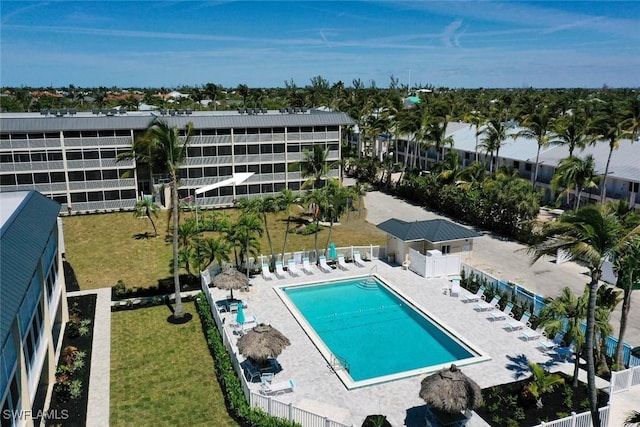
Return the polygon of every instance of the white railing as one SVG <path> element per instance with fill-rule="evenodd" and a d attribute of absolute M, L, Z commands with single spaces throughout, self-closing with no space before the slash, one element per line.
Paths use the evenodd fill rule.
<path fill-rule="evenodd" d="M 640 385 L 640 366 L 636 366 L 634 367 L 620 371 L 615 371 L 611 373 L 610 388 L 610 395 L 620 392 L 627 391 L 632 387 Z"/>
<path fill-rule="evenodd" d="M 231 332 L 225 328 L 222 319 L 221 314 L 216 305 L 209 290 L 208 283 L 211 279 L 205 275 L 201 275 L 201 282 L 202 290 L 209 304 L 214 321 L 223 341 L 224 346 L 230 355 L 232 364 L 240 380 L 243 391 L 247 400 L 252 407 L 259 408 L 266 412 L 269 415 L 289 420 L 298 423 L 304 427 L 353 427 L 353 425 L 348 425 L 332 420 L 327 417 L 304 410 L 295 406 L 291 403 L 282 402 L 269 396 L 265 396 L 250 390 L 242 368 L 240 364 L 240 356 L 236 350 Z"/>
<path fill-rule="evenodd" d="M 592 427 L 591 412 L 584 412 L 577 415 L 574 411 L 569 417 L 542 423 L 535 427 L 588 427 Z M 610 406 L 599 408 L 600 419 L 601 421 L 601 426 L 608 426 Z"/>

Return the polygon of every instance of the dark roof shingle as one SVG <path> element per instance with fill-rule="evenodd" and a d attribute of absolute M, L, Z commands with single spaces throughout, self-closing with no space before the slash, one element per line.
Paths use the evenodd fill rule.
<path fill-rule="evenodd" d="M 465 239 L 480 237 L 480 234 L 447 220 L 439 219 L 423 221 L 407 222 L 393 218 L 377 225 L 378 228 L 392 235 L 405 242 L 412 241 L 427 240 L 431 242 L 440 242 Z"/>

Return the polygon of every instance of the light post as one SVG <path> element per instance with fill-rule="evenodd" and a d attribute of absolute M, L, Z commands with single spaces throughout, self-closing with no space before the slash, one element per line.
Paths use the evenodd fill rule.
<path fill-rule="evenodd" d="M 230 185 L 234 186 L 243 183 L 253 175 L 254 175 L 254 171 L 250 173 L 234 173 L 231 178 L 226 179 L 219 182 L 202 187 L 195 190 L 194 195 L 195 206 L 196 214 L 196 228 L 199 234 L 198 215 L 198 207 L 197 198 L 198 194 L 203 194 L 214 189 Z M 198 262 L 200 262 L 199 257 L 198 253 Z"/>

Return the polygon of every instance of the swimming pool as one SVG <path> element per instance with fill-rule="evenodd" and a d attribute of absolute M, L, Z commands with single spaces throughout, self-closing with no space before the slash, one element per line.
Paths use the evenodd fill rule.
<path fill-rule="evenodd" d="M 379 276 L 375 275 L 334 281 L 276 288 L 280 296 L 330 365 L 335 367 L 338 375 L 348 388 L 358 387 L 435 371 L 454 362 L 460 366 L 486 359 L 480 350 L 458 337 L 442 324 L 387 284 Z"/>

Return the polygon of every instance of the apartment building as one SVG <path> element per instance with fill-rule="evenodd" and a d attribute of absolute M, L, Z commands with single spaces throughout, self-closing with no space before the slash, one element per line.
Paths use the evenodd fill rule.
<path fill-rule="evenodd" d="M 199 206 L 229 206 L 238 198 L 263 196 L 277 193 L 284 188 L 298 190 L 306 179 L 296 167 L 313 145 L 320 145 L 329 150 L 327 160 L 333 163 L 341 158 L 341 140 L 345 127 L 354 123 L 345 113 L 293 108 L 277 110 L 241 109 L 237 111 L 201 112 L 186 110 L 165 110 L 153 112 L 129 112 L 119 109 L 78 112 L 67 110 L 43 111 L 39 113 L 0 113 L 0 191 L 36 190 L 60 203 L 62 213 L 88 213 L 131 209 L 143 194 L 157 194 L 159 203 L 164 203 L 162 188 L 170 179 L 136 165 L 134 160 L 116 161 L 119 155 L 130 151 L 134 138 L 142 134 L 156 115 L 181 129 L 183 136 L 188 122 L 193 124 L 193 131 L 188 150 L 188 159 L 180 170 L 181 182 L 179 194 L 182 199 L 194 195 L 196 189 L 219 182 L 238 172 L 254 172 L 253 176 L 240 185 L 219 187 L 198 197 Z M 330 177 L 340 178 L 340 168 L 330 170 Z"/>
<path fill-rule="evenodd" d="M 37 192 L 33 191 L 0 192 L 0 322 L 0 394 L 2 405 L 0 416 L 2 426 L 25 426 L 40 425 L 33 418 L 42 411 L 50 397 L 55 377 L 56 365 L 62 343 L 63 327 L 68 317 L 62 255 L 63 239 L 59 217 L 60 205 Z"/>

